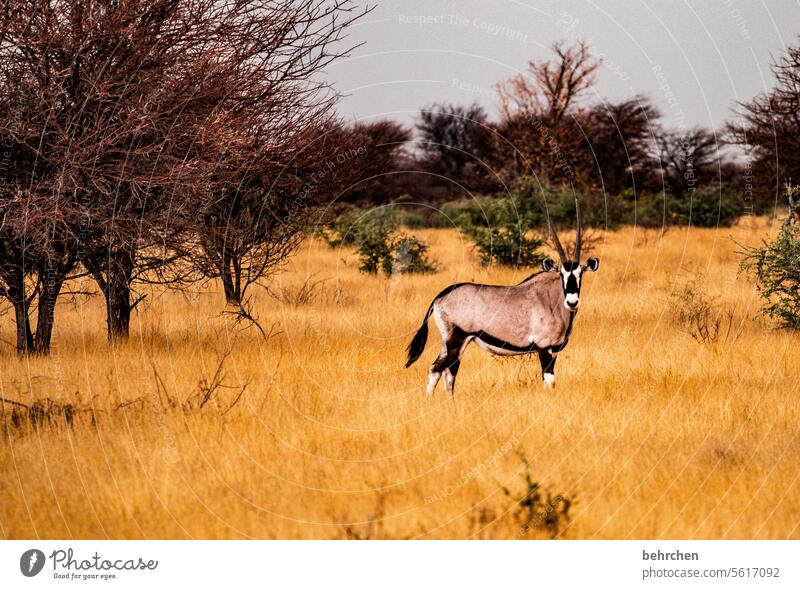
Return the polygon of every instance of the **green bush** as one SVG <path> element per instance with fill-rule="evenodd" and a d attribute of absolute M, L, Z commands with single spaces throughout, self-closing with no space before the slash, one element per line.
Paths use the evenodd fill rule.
<path fill-rule="evenodd" d="M 380 269 L 386 274 L 405 273 L 423 273 L 436 271 L 435 265 L 428 260 L 429 245 L 412 235 L 398 233 L 398 216 L 394 208 L 383 207 L 371 210 L 350 209 L 340 216 L 320 234 L 331 247 L 355 247 L 359 258 L 359 269 L 364 273 L 377 274 Z"/>
<path fill-rule="evenodd" d="M 628 219 L 629 224 L 634 224 L 640 227 L 651 228 L 659 228 L 669 224 L 667 221 L 667 208 L 664 195 L 647 194 L 639 197 L 636 202 Z"/>
<path fill-rule="evenodd" d="M 535 235 L 527 216 L 521 211 L 518 201 L 512 198 L 500 199 L 482 197 L 465 202 L 449 203 L 442 208 L 445 213 L 475 245 L 478 250 L 481 263 L 485 265 L 496 264 L 512 267 L 528 267 L 537 265 L 546 257 L 540 249 L 547 242 Z"/>
<path fill-rule="evenodd" d="M 464 228 L 465 235 L 472 240 L 478 250 L 480 260 L 483 265 L 495 264 L 512 267 L 531 267 L 540 264 L 546 256 L 540 249 L 547 242 L 537 237 L 528 236 L 519 225 L 511 224 L 506 226 L 486 228 L 482 227 L 470 227 Z"/>
<path fill-rule="evenodd" d="M 442 207 L 442 212 L 446 219 L 460 228 L 467 227 L 490 227 L 506 224 L 513 221 L 520 221 L 523 217 L 517 209 L 517 203 L 509 199 L 482 196 L 465 201 L 456 201 L 445 203 Z"/>
<path fill-rule="evenodd" d="M 731 191 L 708 188 L 703 188 L 678 196 L 668 193 L 646 194 L 640 195 L 625 222 L 648 228 L 671 226 L 717 227 L 722 226 L 729 227 L 737 221 L 744 209 L 743 205 Z"/>
<path fill-rule="evenodd" d="M 380 268 L 384 268 L 387 260 L 391 255 L 391 243 L 392 231 L 382 227 L 370 232 L 365 232 L 360 234 L 356 246 L 359 259 L 359 267 L 360 271 L 370 274 L 376 274 Z"/>
<path fill-rule="evenodd" d="M 437 208 L 425 206 L 402 206 L 397 208 L 396 216 L 399 226 L 410 229 L 421 228 L 451 228 L 452 224 Z"/>
<path fill-rule="evenodd" d="M 428 254 L 429 246 L 423 241 L 412 235 L 400 234 L 392 239 L 389 255 L 382 259 L 382 268 L 386 274 L 404 273 L 430 273 L 436 270 L 435 265 L 428 260 Z"/>
<path fill-rule="evenodd" d="M 762 313 L 778 321 L 781 327 L 792 329 L 800 329 L 800 228 L 790 225 L 782 228 L 776 239 L 770 242 L 764 241 L 761 247 L 754 248 L 744 247 L 741 252 L 743 258 L 740 264 L 741 270 L 755 276 L 758 291 L 764 301 Z"/>
<path fill-rule="evenodd" d="M 670 217 L 671 224 L 686 225 L 697 227 L 706 227 L 731 226 L 737 221 L 743 210 L 741 203 L 727 190 L 721 190 L 709 187 L 690 192 L 680 196 L 669 196 L 667 200 L 667 210 Z"/>
<path fill-rule="evenodd" d="M 530 226 L 546 229 L 547 221 L 546 210 L 555 225 L 574 228 L 576 219 L 575 214 L 576 197 L 581 206 L 582 219 L 585 226 L 606 229 L 614 229 L 626 220 L 630 207 L 624 195 L 603 194 L 602 190 L 593 191 L 585 190 L 577 192 L 567 185 L 544 187 L 532 177 L 524 176 L 517 179 L 512 185 L 509 192 L 511 198 L 515 203 L 519 212 Z"/>
<path fill-rule="evenodd" d="M 510 194 L 520 214 L 530 226 L 543 228 L 547 225 L 544 213 L 544 201 L 553 223 L 565 227 L 575 226 L 575 197 L 579 199 L 584 224 L 592 228 L 613 229 L 623 224 L 636 224 L 647 227 L 661 227 L 665 225 L 691 225 L 697 227 L 731 226 L 739 219 L 745 207 L 735 192 L 727 187 L 719 188 L 706 187 L 678 196 L 668 193 L 646 194 L 636 195 L 631 188 L 618 195 L 605 194 L 601 191 L 584 190 L 577 194 L 568 186 L 552 187 L 541 187 L 533 178 L 521 177 L 512 186 Z"/>
<path fill-rule="evenodd" d="M 364 237 L 357 247 L 357 252 L 360 261 L 359 268 L 362 272 L 370 274 L 377 274 L 379 269 L 388 275 L 414 273 L 427 273 L 436 271 L 435 265 L 430 262 L 427 255 L 429 248 L 427 244 L 415 236 L 390 232 L 375 232 Z"/>
<path fill-rule="evenodd" d="M 398 222 L 395 210 L 391 207 L 381 207 L 368 210 L 356 208 L 349 209 L 337 217 L 331 224 L 320 231 L 321 236 L 330 247 L 353 246 L 358 247 L 364 242 L 377 243 L 398 229 Z"/>

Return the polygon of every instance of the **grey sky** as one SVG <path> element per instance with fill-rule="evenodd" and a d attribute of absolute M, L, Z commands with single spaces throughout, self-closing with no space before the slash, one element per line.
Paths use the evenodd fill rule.
<path fill-rule="evenodd" d="M 591 100 L 624 98 L 640 92 L 649 95 L 661 109 L 666 124 L 677 127 L 704 125 L 718 128 L 729 115 L 736 100 L 746 100 L 773 84 L 769 69 L 770 55 L 779 55 L 787 44 L 796 44 L 800 30 L 800 2 L 786 0 L 766 1 L 722 0 L 696 1 L 651 1 L 448 0 L 382 0 L 371 14 L 351 30 L 350 42 L 366 42 L 350 58 L 329 68 L 329 75 L 339 90 L 348 94 L 339 110 L 350 119 L 388 117 L 411 123 L 420 107 L 438 101 L 461 103 L 478 102 L 495 114 L 495 83 L 524 70 L 528 60 L 546 58 L 552 41 L 585 38 L 604 62 Z"/>

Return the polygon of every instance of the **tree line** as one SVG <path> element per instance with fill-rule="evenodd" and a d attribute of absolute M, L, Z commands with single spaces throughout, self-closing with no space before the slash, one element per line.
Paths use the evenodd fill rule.
<path fill-rule="evenodd" d="M 527 71 L 497 84 L 499 116 L 493 121 L 485 109 L 477 104 L 433 104 L 422 109 L 415 128 L 417 141 L 396 152 L 391 169 L 417 172 L 391 177 L 391 184 L 353 198 L 367 197 L 373 203 L 386 202 L 406 194 L 424 202 L 442 202 L 478 194 L 508 194 L 519 177 L 530 177 L 545 191 L 567 185 L 604 209 L 613 201 L 625 203 L 651 193 L 672 198 L 734 199 L 737 211 L 766 212 L 784 204 L 785 187 L 800 179 L 800 121 L 796 118 L 800 108 L 800 46 L 790 48 L 771 64 L 776 86 L 749 101 L 737 103 L 730 121 L 718 132 L 704 127 L 670 128 L 649 96 L 639 95 L 619 100 L 590 99 L 600 63 L 583 41 L 571 46 L 559 41 L 552 46 L 552 58 L 529 62 Z M 396 142 L 413 133 L 395 124 Z"/>

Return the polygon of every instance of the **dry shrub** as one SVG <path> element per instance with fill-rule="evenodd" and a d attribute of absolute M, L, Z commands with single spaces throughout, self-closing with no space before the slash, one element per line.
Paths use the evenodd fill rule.
<path fill-rule="evenodd" d="M 634 242 L 635 246 L 646 246 L 659 241 L 663 238 L 670 229 L 669 225 L 664 224 L 660 227 L 649 227 L 645 225 L 637 225 L 635 228 L 636 231 L 634 236 L 635 240 Z"/>
<path fill-rule="evenodd" d="M 163 410 L 180 408 L 183 412 L 200 411 L 208 404 L 212 405 L 219 415 L 223 417 L 238 404 L 250 383 L 228 384 L 225 369 L 225 365 L 233 350 L 233 347 L 227 347 L 219 355 L 217 365 L 212 376 L 208 378 L 204 376 L 200 378 L 195 391 L 181 401 L 174 395 L 170 394 L 156 366 L 152 364 L 153 375 L 159 395 L 159 399 Z M 223 401 L 220 397 L 220 393 L 224 390 L 234 390 L 232 399 Z M 118 409 L 123 407 L 118 405 Z"/>
<path fill-rule="evenodd" d="M 339 525 L 340 534 L 338 539 L 359 540 L 402 539 L 409 539 L 408 536 L 401 538 L 394 538 L 386 532 L 384 522 L 387 515 L 386 510 L 386 492 L 380 487 L 376 493 L 375 505 L 371 511 L 367 516 L 366 521 L 356 523 L 341 521 Z M 345 520 L 350 518 L 344 517 Z"/>
<path fill-rule="evenodd" d="M 273 298 L 284 304 L 295 306 L 302 306 L 310 304 L 316 301 L 322 289 L 320 288 L 327 279 L 315 279 L 316 274 L 311 274 L 305 278 L 304 282 L 299 286 L 294 288 L 281 286 L 275 287 L 268 287 L 267 290 Z"/>
<path fill-rule="evenodd" d="M 563 492 L 555 494 L 551 491 L 542 487 L 540 483 L 534 481 L 530 472 L 530 465 L 523 451 L 518 449 L 517 453 L 523 465 L 524 472 L 520 474 L 525 482 L 525 487 L 521 495 L 513 494 L 506 486 L 502 487 L 503 492 L 515 502 L 514 517 L 519 526 L 519 535 L 524 536 L 533 530 L 546 530 L 552 539 L 559 537 L 564 531 L 570 520 L 569 511 L 574 501 L 574 496 Z"/>
<path fill-rule="evenodd" d="M 719 303 L 716 298 L 709 297 L 699 285 L 693 280 L 684 285 L 682 289 L 673 295 L 673 303 L 672 307 L 674 319 L 679 328 L 689 335 L 699 343 L 713 343 L 719 341 L 736 340 L 740 336 L 744 326 L 743 322 L 737 320 L 735 307 L 727 304 Z"/>
<path fill-rule="evenodd" d="M 94 420 L 93 410 L 88 408 L 80 408 L 70 403 L 61 403 L 49 398 L 39 399 L 29 404 L 0 397 L 0 413 L 6 433 L 11 428 L 18 430 L 23 429 L 27 426 L 37 428 L 43 425 L 54 426 L 61 424 L 71 427 L 77 412 L 90 412 Z"/>

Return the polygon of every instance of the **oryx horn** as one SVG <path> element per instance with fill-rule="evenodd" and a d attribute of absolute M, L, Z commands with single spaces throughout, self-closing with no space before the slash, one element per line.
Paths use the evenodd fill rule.
<path fill-rule="evenodd" d="M 559 255 L 562 265 L 567 259 L 565 253 L 556 231 L 553 226 L 551 218 L 547 210 L 547 217 L 548 225 L 553 243 Z"/>
<path fill-rule="evenodd" d="M 576 203 L 576 221 L 577 225 L 576 230 L 576 239 L 574 253 L 574 262 L 579 264 L 580 260 L 580 255 L 582 236 L 582 224 L 580 208 L 578 199 L 576 197 L 575 205 Z"/>

